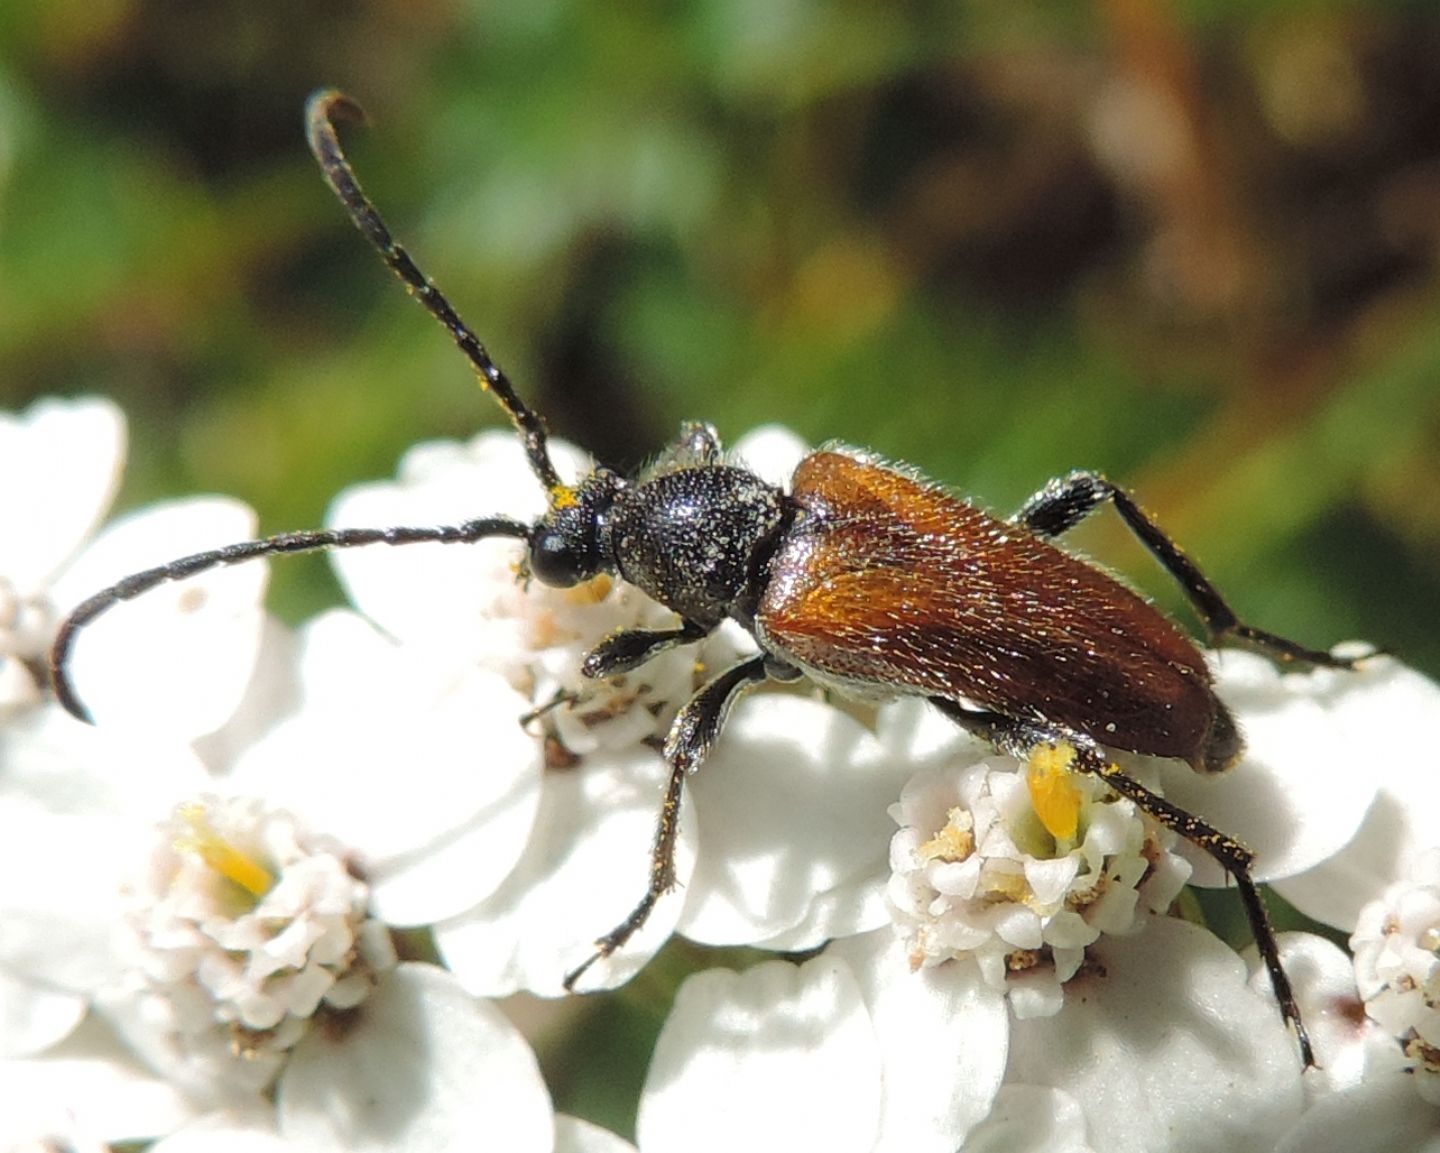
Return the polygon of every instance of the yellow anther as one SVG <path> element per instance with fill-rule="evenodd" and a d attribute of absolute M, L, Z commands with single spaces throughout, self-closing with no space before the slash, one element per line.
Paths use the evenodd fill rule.
<path fill-rule="evenodd" d="M 1076 752 L 1069 743 L 1061 742 L 1055 746 L 1041 745 L 1030 752 L 1027 771 L 1027 783 L 1033 807 L 1043 826 L 1058 841 L 1072 841 L 1077 834 L 1082 797 L 1070 768 Z"/>
<path fill-rule="evenodd" d="M 209 868 L 257 898 L 262 897 L 274 886 L 275 878 L 267 868 L 226 840 L 210 825 L 204 804 L 190 803 L 177 807 L 177 817 L 188 827 L 188 831 L 175 839 L 174 846 L 177 851 L 191 854 L 197 857 Z"/>
<path fill-rule="evenodd" d="M 947 824 L 938 831 L 936 835 L 919 846 L 918 851 L 921 858 L 926 861 L 939 860 L 953 863 L 966 860 L 974 851 L 973 821 L 968 811 L 956 806 L 949 811 Z"/>

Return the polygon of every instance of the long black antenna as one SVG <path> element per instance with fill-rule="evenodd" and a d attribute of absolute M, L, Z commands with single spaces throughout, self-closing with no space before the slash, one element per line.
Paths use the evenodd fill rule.
<path fill-rule="evenodd" d="M 258 540 L 243 542 L 195 554 L 131 575 L 98 592 L 79 604 L 59 627 L 49 653 L 51 684 L 59 703 L 76 718 L 93 724 L 93 718 L 75 690 L 67 665 L 76 635 L 89 623 L 115 605 L 134 598 L 166 582 L 187 579 L 217 567 L 234 565 L 265 556 L 381 544 L 396 546 L 414 543 L 472 543 L 492 536 L 529 539 L 532 529 L 526 524 L 503 517 L 482 518 L 456 526 L 321 530 L 285 533 Z"/>
<path fill-rule="evenodd" d="M 326 179 L 356 225 L 425 308 L 447 329 L 486 387 L 492 392 L 517 427 L 531 467 L 546 490 L 551 504 L 563 503 L 569 491 L 561 482 L 548 455 L 546 431 L 540 417 L 520 400 L 510 381 L 432 281 L 419 268 L 404 248 L 395 240 L 368 196 L 364 193 L 340 145 L 335 126 L 337 119 L 365 123 L 366 117 L 360 105 L 336 89 L 320 89 L 309 98 L 306 109 L 307 141 Z"/>

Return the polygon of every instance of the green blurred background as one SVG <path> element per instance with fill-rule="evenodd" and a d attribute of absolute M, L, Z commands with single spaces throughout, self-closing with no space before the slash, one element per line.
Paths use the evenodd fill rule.
<path fill-rule="evenodd" d="M 0 7 L 0 407 L 16 408 L 45 393 L 104 392 L 132 419 L 127 505 L 172 492 L 223 490 L 253 503 L 267 532 L 316 525 L 339 487 L 390 472 L 404 447 L 424 437 L 462 437 L 500 419 L 446 339 L 384 272 L 318 179 L 301 137 L 302 100 L 318 84 L 341 85 L 368 106 L 374 126 L 345 135 L 353 160 L 394 227 L 558 433 L 632 469 L 685 419 L 711 419 L 726 437 L 777 419 L 816 443 L 832 438 L 873 447 L 1008 511 L 1051 476 L 1077 466 L 1103 468 L 1133 488 L 1252 621 L 1316 644 L 1363 636 L 1440 673 L 1440 14 L 1432 2 L 1300 3 L 1293 0 L 958 0 L 896 4 L 794 0 L 602 3 L 573 0 L 6 0 Z M 1174 591 L 1112 523 L 1082 528 L 1083 543 L 1172 605 Z M 276 604 L 292 619 L 335 596 L 321 562 L 277 565 Z"/>

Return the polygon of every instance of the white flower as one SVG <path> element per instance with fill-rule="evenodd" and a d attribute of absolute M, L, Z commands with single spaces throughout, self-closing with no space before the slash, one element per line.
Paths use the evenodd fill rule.
<path fill-rule="evenodd" d="M 242 753 L 226 782 L 230 792 L 263 797 L 346 845 L 363 867 L 375 913 L 393 925 L 421 925 L 458 913 L 491 894 L 515 867 L 531 835 L 540 802 L 542 743 L 517 723 L 528 705 L 498 675 L 480 667 L 459 668 L 434 663 L 414 647 L 398 645 L 353 613 L 336 610 L 321 615 L 302 628 L 299 656 L 300 705 Z"/>
<path fill-rule="evenodd" d="M 140 1141 L 181 1126 L 197 1114 L 194 1106 L 178 1088 L 157 1075 L 126 1050 L 102 1022 L 92 1017 L 57 1045 L 38 1056 L 0 1061 L 0 1150 L 71 1150 L 100 1153 L 114 1145 Z"/>
<path fill-rule="evenodd" d="M 1383 1149 L 1390 1153 L 1432 1153 L 1440 1126 L 1440 1108 L 1422 1098 L 1412 1071 L 1394 1036 L 1365 1015 L 1355 980 L 1355 966 L 1351 957 L 1329 941 L 1308 934 L 1288 933 L 1280 936 L 1281 955 L 1289 973 L 1316 1052 L 1319 1067 L 1305 1071 L 1307 1109 L 1274 1146 L 1283 1153 Z M 1269 979 L 1257 957 L 1251 956 L 1251 986 L 1262 996 L 1270 997 Z"/>
<path fill-rule="evenodd" d="M 1421 718 L 1421 723 L 1440 714 L 1440 685 L 1389 657 L 1370 660 L 1361 674 L 1339 674 L 1327 701 L 1336 725 L 1342 730 L 1342 747 L 1360 748 L 1347 758 L 1347 772 L 1324 783 L 1308 776 L 1304 764 L 1295 765 L 1295 775 L 1284 780 L 1280 787 L 1308 810 L 1328 809 L 1359 825 L 1343 846 L 1304 872 L 1276 879 L 1274 888 L 1308 916 L 1346 931 L 1354 930 L 1362 908 L 1403 877 L 1409 860 L 1440 841 L 1440 750 L 1425 740 L 1394 743 L 1376 739 L 1393 731 L 1398 718 Z"/>
<path fill-rule="evenodd" d="M 364 1005 L 333 1029 L 312 1032 L 296 1046 L 273 1108 L 258 1103 L 206 1115 L 154 1145 L 156 1153 L 312 1153 L 381 1150 L 391 1153 L 444 1153 L 456 1149 L 493 1149 L 522 1153 L 620 1153 L 629 1146 L 601 1130 L 555 1117 L 532 1051 L 516 1029 L 493 1005 L 465 994 L 449 974 L 429 964 L 405 963 L 384 979 Z"/>
<path fill-rule="evenodd" d="M 1363 908 L 1349 946 L 1353 949 L 1357 986 L 1368 1016 L 1399 1043 L 1418 1091 L 1428 1102 L 1440 1106 L 1440 849 L 1432 849 L 1413 859 L 1408 878 L 1388 887 L 1380 898 Z"/>
<path fill-rule="evenodd" d="M 134 1049 L 198 1104 L 243 1101 L 276 1079 L 282 1098 L 319 1014 L 352 1025 L 372 1011 L 367 993 L 390 962 L 384 928 L 371 918 L 384 909 L 423 924 L 429 909 L 460 910 L 500 883 L 518 859 L 535 818 L 541 747 L 514 722 L 525 703 L 495 674 L 479 668 L 458 679 L 433 675 L 352 613 L 325 615 L 306 630 L 296 669 L 280 679 L 300 688 L 299 699 L 258 686 L 214 746 L 235 764 L 225 773 L 212 773 L 193 749 L 128 729 L 86 728 L 46 707 L 0 731 L 7 773 L 0 783 L 0 849 L 5 865 L 34 879 L 0 897 L 0 959 L 19 973 L 38 974 L 101 1004 Z M 122 923 L 145 947 L 140 956 L 111 948 L 111 935 Z M 258 702 L 275 698 L 290 715 L 267 730 Z M 197 803 L 174 825 L 163 827 L 176 806 Z M 122 903 L 122 884 L 139 873 L 128 903 Z M 263 734 L 241 750 L 242 731 Z"/>
<path fill-rule="evenodd" d="M 1267 1150 L 1300 1115 L 1304 1102 L 1300 1064 L 1294 1041 L 1271 1001 L 1248 988 L 1246 968 L 1237 954 L 1204 929 L 1172 918 L 1156 917 L 1138 936 L 1101 938 L 1091 949 L 1095 963 L 1068 985 L 1064 1005 L 1056 1016 L 1014 1021 L 1005 1083 L 1061 1090 L 1064 1100 L 1078 1103 L 1084 1115 L 1083 1136 L 1094 1149 L 1119 1152 L 1194 1149 Z"/>
<path fill-rule="evenodd" d="M 888 1149 L 949 1150 L 987 1112 L 1006 1062 L 1005 1011 L 1000 997 L 958 966 L 913 975 L 891 940 L 873 934 L 798 966 L 783 961 L 765 962 L 740 974 L 715 969 L 691 977 L 681 988 L 657 1043 L 636 1120 L 639 1147 L 644 1151 L 821 1148 L 839 1153 Z"/>
<path fill-rule="evenodd" d="M 1182 886 L 1189 870 L 1168 852 L 1176 837 L 1145 818 L 1131 802 L 1117 797 L 1097 778 L 1069 772 L 1065 763 L 1073 750 L 1038 749 L 1028 768 L 1005 756 L 960 757 L 952 764 L 920 773 L 909 782 L 891 812 L 900 829 L 892 841 L 890 899 L 894 922 L 907 941 L 912 966 L 933 966 L 954 958 L 974 959 L 988 985 L 1008 991 L 1016 1016 L 1050 1015 L 1060 1010 L 1063 984 L 1080 971 L 1088 948 L 1104 933 L 1124 935 L 1139 930 L 1145 914 L 1165 911 Z M 1066 828 L 1054 832 L 1037 814 L 1037 800 L 1057 813 Z"/>
<path fill-rule="evenodd" d="M 0 698 L 0 721 L 19 708 L 43 701 L 45 657 L 61 619 L 74 605 L 117 579 L 202 550 L 253 536 L 254 515 L 240 503 L 211 497 L 169 502 L 117 520 L 86 545 L 118 489 L 125 453 L 125 418 L 110 401 L 90 398 L 73 401 L 41 400 L 19 417 L 0 413 Z M 258 563 L 164 586 L 97 619 L 75 644 L 70 671 L 91 714 L 113 725 L 191 738 L 217 729 L 231 715 L 246 686 L 259 642 L 265 566 Z"/>
<path fill-rule="evenodd" d="M 73 401 L 41 400 L 19 416 L 0 412 L 0 711 L 40 701 L 42 685 L 33 677 L 59 619 L 50 587 L 101 520 L 118 488 L 124 463 L 125 431 L 123 414 L 107 400 L 89 398 Z"/>
<path fill-rule="evenodd" d="M 996 754 L 921 701 L 909 700 L 883 706 L 877 719 L 878 734 L 894 758 L 915 772 L 890 810 L 899 829 L 891 842 L 889 894 L 892 921 L 906 941 L 911 964 L 918 968 L 960 958 L 975 962 L 989 985 L 1007 992 L 1017 1016 L 1051 1015 L 1061 1008 L 1064 984 L 1083 969 L 1088 950 L 1101 936 L 1138 932 L 1151 913 L 1164 912 L 1184 884 L 1189 868 L 1171 851 L 1177 839 L 1093 777 L 1068 771 L 1065 750 L 1039 750 L 1028 766 Z M 1037 813 L 1037 801 L 1048 810 L 1044 821 Z"/>
<path fill-rule="evenodd" d="M 338 846 L 303 829 L 290 814 L 266 810 L 257 800 L 208 798 L 182 805 L 160 831 L 149 864 L 130 891 L 123 944 L 129 963 L 122 988 L 107 989 L 102 997 L 133 1043 L 199 1098 L 235 1099 L 268 1088 L 318 1012 L 355 1009 L 397 960 L 386 928 L 368 913 L 368 887 L 353 872 Z"/>

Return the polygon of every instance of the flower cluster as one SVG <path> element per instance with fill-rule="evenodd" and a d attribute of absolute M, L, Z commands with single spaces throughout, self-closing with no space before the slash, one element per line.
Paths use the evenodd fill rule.
<path fill-rule="evenodd" d="M 124 422 L 108 403 L 74 400 L 0 418 L 0 480 L 15 494 L 0 511 L 0 856 L 11 881 L 0 895 L 0 1149 L 36 1142 L 81 1149 L 148 1141 L 161 1153 L 219 1148 L 627 1150 L 626 1141 L 555 1111 L 529 1043 L 493 1001 L 523 991 L 564 1007 L 562 981 L 642 895 L 667 767 L 658 748 L 677 711 L 703 683 L 753 648 L 731 628 L 603 682 L 580 676 L 583 654 L 616 629 L 671 627 L 674 617 L 626 584 L 605 577 L 566 591 L 525 581 L 519 541 L 342 550 L 332 558 L 351 603 L 289 630 L 265 614 L 260 562 L 169 583 L 98 618 L 77 641 L 70 670 L 98 725 L 79 725 L 52 700 L 42 658 L 60 620 L 79 600 L 125 574 L 253 534 L 250 510 L 216 497 L 154 506 L 97 529 L 116 488 Z M 1255 875 L 1316 921 L 1353 935 L 1349 954 L 1315 934 L 1284 934 L 1281 946 L 1321 1067 L 1305 1072 L 1264 974 L 1195 921 L 1182 887 L 1228 883 L 1214 861 L 1070 763 L 1067 748 L 1038 748 L 1024 762 L 994 752 L 916 698 L 860 705 L 801 688 L 759 689 L 738 703 L 712 756 L 687 782 L 679 814 L 675 886 L 625 948 L 586 971 L 585 992 L 623 984 L 675 933 L 703 946 L 744 945 L 786 956 L 694 974 L 679 987 L 655 1047 L 635 1126 L 639 1149 L 1162 1149 L 1200 1146 L 1248 1149 L 1419 1147 L 1440 1123 L 1440 784 L 1427 749 L 1376 761 L 1377 718 L 1434 714 L 1440 687 L 1386 657 L 1357 672 L 1280 672 L 1258 656 L 1213 654 L 1217 688 L 1244 727 L 1248 753 L 1230 773 L 1201 778 L 1179 764 L 1120 754 L 1123 771 L 1256 851 Z M 533 520 L 545 502 L 512 435 L 498 432 L 410 451 L 393 481 L 351 488 L 330 509 L 332 527 L 457 524 L 483 513 Z M 781 485 L 807 448 L 770 428 L 739 441 L 734 456 Z M 62 488 L 32 494 L 24 478 L 59 450 L 84 463 Z M 566 482 L 589 467 L 582 453 L 551 443 Z"/>

